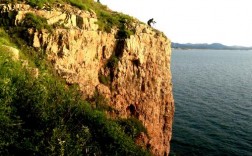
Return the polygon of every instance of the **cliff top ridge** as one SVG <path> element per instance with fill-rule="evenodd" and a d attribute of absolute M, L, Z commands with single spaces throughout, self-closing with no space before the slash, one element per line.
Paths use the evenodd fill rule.
<path fill-rule="evenodd" d="M 170 66 L 171 48 L 171 42 L 162 33 L 148 25 L 130 16 L 113 11 L 101 4 L 92 0 L 1 0 L 0 7 L 0 97 L 6 97 L 3 104 L 0 99 L 0 107 L 6 107 L 12 113 L 1 112 L 5 109 L 0 109 L 0 121 L 2 115 L 12 122 L 18 122 L 17 127 L 13 129 L 8 122 L 4 122 L 0 132 L 0 138 L 8 138 L 0 140 L 0 155 L 15 155 L 21 152 L 25 155 L 82 155 L 127 155 L 147 155 L 151 153 L 156 156 L 169 155 L 174 107 Z M 9 119 L 9 114 L 17 115 L 17 120 Z M 11 60 L 6 54 L 13 55 Z M 12 142 L 7 139 L 13 137 Z M 12 132 L 7 135 L 3 132 Z"/>
<path fill-rule="evenodd" d="M 76 14 L 76 15 L 80 14 L 84 12 L 91 15 L 91 17 L 96 18 L 97 18 L 98 30 L 103 31 L 110 33 L 114 30 L 116 30 L 120 38 L 129 38 L 130 35 L 134 35 L 136 32 L 136 28 L 135 30 L 136 25 L 143 24 L 147 26 L 147 24 L 131 16 L 121 13 L 110 10 L 107 6 L 93 0 L 2 0 L 1 3 L 4 4 L 27 4 L 33 8 L 34 9 L 39 10 L 56 11 L 60 11 L 69 14 Z M 152 30 L 158 35 L 156 36 L 162 35 L 163 37 L 167 37 L 161 32 L 151 27 L 148 27 Z M 28 8 L 23 8 L 26 9 Z"/>

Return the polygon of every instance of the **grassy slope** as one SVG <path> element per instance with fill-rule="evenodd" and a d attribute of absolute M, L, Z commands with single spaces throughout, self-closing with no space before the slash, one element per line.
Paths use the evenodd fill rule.
<path fill-rule="evenodd" d="M 43 8 L 44 5 L 53 7 L 54 5 L 59 3 L 63 4 L 66 3 L 83 10 L 94 11 L 97 15 L 98 20 L 99 30 L 103 31 L 110 32 L 113 27 L 117 27 L 119 29 L 118 36 L 120 38 L 129 38 L 129 36 L 135 33 L 135 31 L 131 25 L 134 20 L 133 18 L 127 15 L 111 11 L 106 6 L 96 2 L 93 1 L 95 0 L 26 0 L 25 2 L 36 8 Z M 22 2 L 25 0 L 3 0 L 3 2 L 8 3 L 18 2 Z"/>
<path fill-rule="evenodd" d="M 1 27 L 0 30 L 0 155 L 18 155 L 22 154 L 27 155 L 92 155 L 96 152 L 96 155 L 148 155 L 150 154 L 134 144 L 134 137 L 142 131 L 145 131 L 139 122 L 133 119 L 125 120 L 116 120 L 108 119 L 103 111 L 95 106 L 106 103 L 100 95 L 95 96 L 93 104 L 82 100 L 77 86 L 67 86 L 64 81 L 53 74 L 53 70 L 43 56 L 32 48 L 28 46 L 24 46 L 26 42 L 18 37 L 18 31 L 13 31 L 16 33 L 10 35 L 5 32 L 6 27 Z M 128 16 L 120 15 L 111 19 L 112 12 L 106 10 L 104 11 L 100 10 L 100 16 L 106 16 L 101 23 L 105 25 L 103 29 L 108 26 L 110 28 L 115 25 L 120 27 L 124 27 L 124 22 L 127 21 Z M 34 78 L 29 71 L 30 67 L 24 67 L 21 61 L 13 61 L 9 50 L 4 45 L 19 48 L 21 59 L 28 60 L 30 66 L 39 68 L 39 78 Z M 96 4 L 91 1 L 66 0 L 67 2 L 84 9 L 94 8 L 98 13 L 97 8 L 102 6 L 100 4 Z M 29 3 L 38 5 L 48 2 L 54 2 L 54 0 L 29 0 Z M 109 20 L 111 25 L 108 25 Z"/>

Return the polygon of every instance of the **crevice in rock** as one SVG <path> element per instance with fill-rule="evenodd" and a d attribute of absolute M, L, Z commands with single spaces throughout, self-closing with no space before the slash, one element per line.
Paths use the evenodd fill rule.
<path fill-rule="evenodd" d="M 136 60 L 132 60 L 133 65 L 137 67 L 141 66 L 140 65 L 140 60 L 138 59 L 134 59 Z"/>
<path fill-rule="evenodd" d="M 139 113 L 136 109 L 136 107 L 132 104 L 130 104 L 126 109 L 126 111 L 128 115 L 129 116 L 134 117 L 138 119 L 139 115 Z"/>
<path fill-rule="evenodd" d="M 118 66 L 119 61 L 123 55 L 124 47 L 125 49 L 125 44 L 126 40 L 124 39 L 118 39 L 116 42 L 115 47 L 112 54 L 103 67 L 100 69 L 98 77 L 99 77 L 99 82 L 108 86 L 110 86 L 110 89 L 112 89 L 112 82 L 113 82 L 116 75 L 116 70 Z M 102 49 L 102 54 L 103 58 L 106 58 L 105 54 L 106 46 L 103 46 Z M 106 75 L 104 71 L 108 72 L 106 73 Z"/>
<path fill-rule="evenodd" d="M 58 57 L 62 58 L 64 56 L 63 49 L 63 45 L 62 47 L 63 43 L 63 34 L 59 34 L 58 41 L 57 45 L 58 43 L 58 54 L 57 52 Z"/>
<path fill-rule="evenodd" d="M 145 88 L 146 90 L 145 85 L 143 82 L 141 86 L 141 91 L 144 92 L 145 92 Z"/>
<path fill-rule="evenodd" d="M 123 56 L 123 52 L 125 48 L 125 44 L 126 40 L 124 39 L 118 39 L 116 43 L 115 50 L 114 48 L 115 55 L 116 57 L 121 58 Z"/>
<path fill-rule="evenodd" d="M 0 15 L 1 15 L 0 20 L 0 25 L 3 26 L 9 26 L 7 27 L 11 26 L 14 26 L 15 24 L 15 18 L 17 14 L 17 12 L 15 11 L 12 11 L 8 12 L 1 12 Z"/>
<path fill-rule="evenodd" d="M 106 46 L 102 46 L 102 58 L 105 59 L 106 57 L 105 53 L 106 51 Z"/>

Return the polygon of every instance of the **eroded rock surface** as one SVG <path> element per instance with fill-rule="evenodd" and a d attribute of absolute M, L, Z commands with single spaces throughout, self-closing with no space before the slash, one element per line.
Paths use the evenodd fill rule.
<path fill-rule="evenodd" d="M 143 134 L 139 136 L 136 142 L 150 148 L 153 154 L 158 156 L 169 155 L 170 141 L 172 133 L 172 124 L 174 113 L 174 102 L 172 92 L 172 87 L 170 66 L 171 50 L 171 42 L 159 32 L 154 30 L 148 26 L 139 22 L 133 24 L 136 31 L 135 35 L 131 35 L 129 39 L 116 39 L 116 29 L 109 33 L 98 31 L 97 18 L 94 12 L 83 11 L 66 5 L 61 5 L 56 8 L 46 8 L 39 10 L 32 8 L 28 5 L 23 4 L 9 5 L 0 5 L 0 11 L 3 16 L 10 12 L 15 12 L 15 16 L 12 23 L 17 26 L 21 23 L 24 18 L 26 13 L 32 13 L 44 17 L 50 25 L 55 24 L 62 25 L 65 27 L 57 27 L 51 32 L 45 29 L 41 30 L 29 29 L 27 31 L 30 37 L 31 46 L 44 49 L 48 59 L 53 63 L 54 67 L 59 75 L 66 79 L 69 84 L 78 83 L 85 98 L 92 97 L 96 90 L 106 97 L 115 111 L 114 115 L 126 118 L 132 116 L 140 120 L 148 130 L 149 138 Z M 108 66 L 108 62 L 112 57 L 116 57 L 117 61 L 112 68 Z M 101 81 L 101 75 L 104 79 L 108 78 L 108 84 Z"/>

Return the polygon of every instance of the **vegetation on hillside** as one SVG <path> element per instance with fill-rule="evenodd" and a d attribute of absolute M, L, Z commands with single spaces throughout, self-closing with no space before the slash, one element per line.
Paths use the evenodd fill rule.
<path fill-rule="evenodd" d="M 55 5 L 53 4 L 62 3 L 67 3 L 73 6 L 77 7 L 82 10 L 95 11 L 96 15 L 97 15 L 99 28 L 102 31 L 111 32 L 112 28 L 116 28 L 118 29 L 118 33 L 117 37 L 121 39 L 125 39 L 130 37 L 128 36 L 135 34 L 135 31 L 131 24 L 133 23 L 134 19 L 131 17 L 127 15 L 111 11 L 106 6 L 94 1 L 95 0 L 5 0 L 2 2 L 22 2 L 24 1 L 30 5 L 34 7 L 41 8 L 43 8 L 43 6 L 49 6 L 53 7 Z"/>
<path fill-rule="evenodd" d="M 48 25 L 46 19 L 36 15 L 32 13 L 27 13 L 23 21 L 25 22 L 22 23 L 22 27 L 29 28 L 36 28 L 37 30 L 46 29 L 51 31 L 52 30 L 52 26 Z"/>
<path fill-rule="evenodd" d="M 26 44 L 30 42 L 27 33 L 27 28 L 34 28 L 38 30 L 45 29 L 52 31 L 53 27 L 47 24 L 46 19 L 31 13 L 27 13 L 25 18 L 20 26 L 14 28 L 12 23 L 13 14 L 8 12 L 8 15 L 0 17 L 0 120 L 0 155 L 150 155 L 149 152 L 134 144 L 134 139 L 142 132 L 147 133 L 141 122 L 134 118 L 124 119 L 112 119 L 107 117 L 105 111 L 113 111 L 113 108 L 108 106 L 105 98 L 97 93 L 88 101 L 82 100 L 79 90 L 77 85 L 67 85 L 63 79 L 59 78 L 47 60 L 43 49 L 34 49 Z M 45 5 L 49 5 L 53 6 L 57 3 L 67 3 L 84 10 L 94 10 L 98 17 L 98 24 L 101 31 L 111 32 L 112 28 L 117 28 L 118 32 L 116 37 L 120 39 L 126 39 L 135 32 L 131 28 L 132 18 L 126 15 L 110 11 L 107 7 L 95 2 L 92 0 L 26 0 L 25 2 L 34 7 L 41 8 Z M 20 50 L 20 60 L 14 61 L 8 46 L 16 48 Z M 108 62 L 108 66 L 113 70 L 116 66 L 120 56 L 115 54 Z M 35 78 L 31 71 L 32 68 L 39 68 L 39 76 Z M 3 0 L 2 2 L 22 2 L 24 0 Z M 104 83 L 108 81 L 104 76 Z"/>
<path fill-rule="evenodd" d="M 28 28 L 45 29 L 51 30 L 52 26 L 48 26 L 45 19 L 29 13 L 20 27 L 10 27 L 8 21 L 1 17 L 0 21 L 5 21 L 0 23 L 4 27 L 0 27 L 0 155 L 150 155 L 147 151 L 135 145 L 134 140 L 141 132 L 147 133 L 141 122 L 133 118 L 127 119 L 109 119 L 104 111 L 108 111 L 113 108 L 107 106 L 106 101 L 101 95 L 95 94 L 94 98 L 90 101 L 83 101 L 76 85 L 69 86 L 53 72 L 50 63 L 46 61 L 44 53 L 42 49 L 35 51 L 33 48 L 26 45 L 24 30 Z M 133 32 L 129 28 L 128 24 L 133 19 L 128 16 L 110 11 L 104 6 L 91 0 L 57 0 L 57 2 L 66 2 L 85 10 L 92 9 L 98 14 L 100 29 L 109 32 L 113 26 L 119 28 L 118 37 L 124 39 L 129 37 Z M 56 0 L 27 0 L 26 2 L 35 7 L 41 8 L 45 5 L 56 3 Z M 14 47 L 20 49 L 20 61 L 14 61 L 9 50 L 6 46 Z M 39 75 L 37 78 L 32 75 L 30 69 L 32 68 L 39 68 Z M 15 2 L 23 0 L 7 0 L 4 2 Z M 29 61 L 28 66 L 22 62 Z M 5 32 L 7 28 L 9 35 Z"/>

